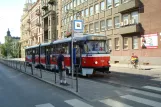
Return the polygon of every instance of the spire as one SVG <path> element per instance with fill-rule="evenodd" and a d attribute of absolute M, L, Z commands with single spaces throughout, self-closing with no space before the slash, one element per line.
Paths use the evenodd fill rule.
<path fill-rule="evenodd" d="M 11 36 L 9 28 L 8 27 L 7 36 Z"/>

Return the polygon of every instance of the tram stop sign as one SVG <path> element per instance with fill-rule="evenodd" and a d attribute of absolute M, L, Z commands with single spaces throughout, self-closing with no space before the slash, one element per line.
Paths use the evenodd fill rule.
<path fill-rule="evenodd" d="M 83 26 L 84 28 L 83 24 L 83 20 L 74 20 L 73 23 L 73 29 L 74 33 L 73 31 L 74 35 L 73 33 L 74 38 L 78 37 L 82 37 L 83 35 Z"/>

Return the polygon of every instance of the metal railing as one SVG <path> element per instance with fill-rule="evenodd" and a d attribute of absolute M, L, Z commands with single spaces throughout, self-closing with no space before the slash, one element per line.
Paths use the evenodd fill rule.
<path fill-rule="evenodd" d="M 52 82 L 54 84 L 59 85 L 59 77 L 58 79 L 59 73 L 55 71 L 55 72 L 50 71 L 42 68 L 43 67 L 35 68 L 35 64 L 30 65 L 28 64 L 24 61 L 16 60 L 0 59 L 0 63 L 1 63 L 16 70 L 27 74 L 30 75 L 34 76 L 34 77 L 42 79 L 51 83 Z M 76 74 L 76 77 L 73 78 L 73 80 L 75 84 L 72 87 L 71 85 L 64 87 L 65 89 L 66 87 L 69 88 L 70 90 L 72 89 L 76 91 L 77 93 L 78 91 L 78 71 Z M 67 74 L 66 79 L 68 82 L 72 80 L 70 79 L 72 79 L 70 75 L 68 75 Z"/>

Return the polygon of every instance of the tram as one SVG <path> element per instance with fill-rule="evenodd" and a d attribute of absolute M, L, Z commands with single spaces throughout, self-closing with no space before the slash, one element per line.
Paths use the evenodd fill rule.
<path fill-rule="evenodd" d="M 81 37 L 74 38 L 73 46 L 75 50 L 76 56 L 76 64 L 80 64 L 81 61 L 81 67 L 82 69 L 78 73 L 84 76 L 90 75 L 96 72 L 96 71 L 101 72 L 109 72 L 110 64 L 110 53 L 109 48 L 107 44 L 107 37 L 103 35 L 95 34 L 86 34 Z M 67 38 L 66 38 L 49 43 L 45 43 L 38 45 L 29 47 L 25 49 L 26 56 L 25 59 L 28 65 L 34 65 L 34 67 L 40 67 L 48 70 L 55 71 L 58 69 L 57 64 L 57 59 L 56 61 L 60 49 L 63 49 L 64 51 L 63 56 L 64 54 L 64 62 L 67 70 L 69 74 L 71 70 L 71 37 Z M 81 54 L 81 58 L 80 56 Z"/>

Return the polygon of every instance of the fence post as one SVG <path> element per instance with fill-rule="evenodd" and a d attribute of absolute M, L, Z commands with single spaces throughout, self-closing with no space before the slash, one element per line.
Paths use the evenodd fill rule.
<path fill-rule="evenodd" d="M 20 62 L 20 72 L 21 70 L 21 60 Z"/>
<path fill-rule="evenodd" d="M 56 70 L 55 72 L 55 85 L 56 83 Z"/>
<path fill-rule="evenodd" d="M 76 92 L 78 92 L 78 72 L 79 68 L 77 66 L 76 73 Z"/>
<path fill-rule="evenodd" d="M 26 71 L 26 62 L 24 62 L 24 63 L 25 73 Z"/>
<path fill-rule="evenodd" d="M 33 76 L 33 68 L 31 63 L 31 72 Z"/>
<path fill-rule="evenodd" d="M 41 65 L 40 68 L 40 78 L 42 78 L 42 74 Z"/>
<path fill-rule="evenodd" d="M 17 68 L 17 60 L 16 62 L 16 70 Z"/>

